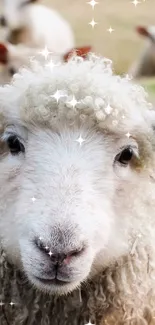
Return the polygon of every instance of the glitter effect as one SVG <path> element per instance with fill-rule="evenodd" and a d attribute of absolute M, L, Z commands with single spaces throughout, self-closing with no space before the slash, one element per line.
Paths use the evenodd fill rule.
<path fill-rule="evenodd" d="M 55 98 L 55 99 L 57 102 L 58 104 L 59 99 L 63 96 L 65 95 L 62 95 L 61 91 L 59 90 L 57 90 L 54 95 L 49 96 L 54 98 Z"/>
<path fill-rule="evenodd" d="M 45 47 L 41 52 L 40 50 L 39 55 L 40 53 L 43 57 L 44 55 L 44 57 L 46 61 L 49 55 L 50 54 L 53 52 L 49 52 L 46 46 Z"/>
<path fill-rule="evenodd" d="M 35 199 L 37 198 L 33 197 L 31 198 L 32 202 L 35 202 L 37 200 Z"/>
<path fill-rule="evenodd" d="M 60 63 L 55 64 L 52 59 L 51 61 L 50 59 L 49 63 L 46 64 L 46 67 L 49 67 L 51 70 L 55 67 L 60 66 Z"/>
<path fill-rule="evenodd" d="M 0 306 L 1 308 L 4 304 L 1 300 L 0 302 Z"/>
<path fill-rule="evenodd" d="M 81 134 L 80 137 L 76 140 L 80 145 L 80 147 L 85 140 L 81 137 Z"/>
<path fill-rule="evenodd" d="M 108 115 L 112 112 L 113 108 L 108 104 L 106 108 L 104 109 L 107 115 Z"/>
<path fill-rule="evenodd" d="M 89 322 L 86 324 L 84 325 L 96 325 L 92 323 L 91 323 L 90 319 Z"/>
<path fill-rule="evenodd" d="M 139 4 L 141 3 L 141 2 L 137 0 L 133 0 L 132 3 L 133 5 L 134 3 L 135 7 Z"/>
<path fill-rule="evenodd" d="M 88 24 L 92 26 L 92 28 L 94 28 L 96 24 L 97 26 L 98 23 L 94 21 L 94 19 L 92 19 L 92 21 Z"/>
<path fill-rule="evenodd" d="M 114 30 L 110 25 L 110 28 L 106 30 L 110 33 L 110 34 L 115 31 Z"/>
<path fill-rule="evenodd" d="M 126 135 L 128 138 L 132 135 L 128 132 Z"/>
<path fill-rule="evenodd" d="M 97 5 L 99 3 L 94 0 L 92 0 L 86 3 L 89 4 L 93 7 L 91 8 L 94 9 L 95 5 Z"/>
<path fill-rule="evenodd" d="M 12 306 L 16 304 L 11 301 L 10 304 L 10 306 Z"/>
<path fill-rule="evenodd" d="M 74 109 L 75 107 L 78 102 L 76 99 L 74 95 L 73 96 L 73 97 L 71 101 L 67 102 L 67 104 L 71 105 Z"/>

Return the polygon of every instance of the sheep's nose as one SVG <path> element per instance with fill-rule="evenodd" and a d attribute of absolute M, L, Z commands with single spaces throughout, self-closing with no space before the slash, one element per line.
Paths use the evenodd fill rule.
<path fill-rule="evenodd" d="M 44 245 L 40 240 L 35 240 L 35 243 L 37 247 L 38 247 L 40 251 L 49 256 L 50 259 L 53 265 L 56 265 L 69 264 L 70 261 L 72 257 L 75 257 L 81 255 L 85 249 L 85 247 L 86 246 L 82 245 L 78 248 L 73 250 L 68 251 L 67 253 L 61 252 L 59 250 L 59 253 L 55 251 L 50 250 L 48 246 Z"/>
<path fill-rule="evenodd" d="M 59 253 L 55 254 L 51 252 L 50 257 L 53 265 L 57 265 L 57 264 L 59 265 L 64 264 L 62 263 L 66 261 L 66 265 L 67 264 L 68 264 L 67 262 L 69 262 L 69 256 L 70 256 L 72 255 L 61 253 Z"/>

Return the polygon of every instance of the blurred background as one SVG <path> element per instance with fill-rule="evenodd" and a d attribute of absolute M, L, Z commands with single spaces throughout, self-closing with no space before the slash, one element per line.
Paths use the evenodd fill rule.
<path fill-rule="evenodd" d="M 112 60 L 115 73 L 122 74 L 127 74 L 132 64 L 137 60 L 143 49 L 145 47 L 146 39 L 138 34 L 135 29 L 137 25 L 148 26 L 155 25 L 155 0 L 139 0 L 136 6 L 132 0 L 98 0 L 98 4 L 92 10 L 92 6 L 85 0 L 43 0 L 38 2 L 58 11 L 70 24 L 73 30 L 75 37 L 75 42 L 76 46 L 82 46 L 91 45 L 93 50 L 96 54 L 100 54 L 111 59 Z M 154 100 L 155 86 L 155 78 L 144 78 L 140 83 L 145 86 Z M 89 23 L 93 20 L 97 23 L 93 29 Z M 111 33 L 107 30 L 111 27 L 113 30 Z M 154 63 L 155 61 L 155 51 L 154 53 Z M 51 35 L 53 32 L 51 29 Z"/>
<path fill-rule="evenodd" d="M 143 50 L 146 40 L 136 32 L 135 27 L 138 25 L 146 26 L 155 25 L 155 0 L 140 0 L 136 7 L 131 0 L 98 0 L 98 4 L 93 8 L 84 0 L 44 0 L 43 3 L 50 7 L 57 9 L 70 23 L 74 31 L 77 46 L 92 45 L 94 51 L 107 57 L 112 59 L 115 72 L 119 74 L 127 73 L 132 64 L 136 61 Z M 149 94 L 152 101 L 155 102 L 155 78 L 144 78 L 139 81 Z M 93 29 L 89 23 L 93 18 L 98 23 Z M 110 27 L 115 30 L 111 33 L 107 31 Z"/>
<path fill-rule="evenodd" d="M 116 73 L 125 73 L 140 53 L 144 45 L 145 39 L 139 36 L 135 31 L 135 27 L 138 25 L 155 25 L 155 0 L 142 0 L 136 7 L 132 2 L 132 0 L 96 0 L 98 2 L 93 11 L 91 6 L 84 0 L 45 0 L 41 2 L 48 6 L 58 10 L 70 23 L 74 31 L 76 40 L 78 46 L 89 44 L 93 46 L 94 51 L 112 59 Z M 92 18 L 99 23 L 93 28 L 87 23 L 91 22 Z M 106 30 L 110 28 L 110 26 L 115 30 L 111 33 Z"/>

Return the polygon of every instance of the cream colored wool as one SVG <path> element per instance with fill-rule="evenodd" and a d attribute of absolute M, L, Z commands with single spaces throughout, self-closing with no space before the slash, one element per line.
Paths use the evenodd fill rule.
<path fill-rule="evenodd" d="M 126 78 L 113 75 L 110 61 L 90 55 L 89 60 L 84 61 L 80 58 L 74 58 L 67 63 L 54 68 L 52 72 L 47 68 L 36 66 L 35 71 L 24 70 L 15 76 L 12 83 L 0 89 L 1 140 L 0 163 L 0 185 L 3 190 L 0 193 L 0 236 L 2 248 L 0 269 L 1 275 L 0 300 L 4 301 L 0 316 L 1 324 L 44 325 L 48 324 L 83 325 L 90 320 L 98 325 L 130 325 L 154 325 L 155 293 L 155 204 L 154 196 L 155 190 L 154 165 L 155 161 L 154 152 L 155 141 L 154 132 L 155 115 L 151 106 L 146 100 L 146 94 L 142 88 L 132 83 Z M 36 272 L 41 259 L 30 240 L 33 233 L 40 233 L 50 244 L 48 235 L 49 221 L 52 233 L 51 247 L 58 247 L 59 232 L 56 221 L 58 217 L 60 222 L 64 248 L 79 242 L 84 238 L 88 246 L 83 256 L 73 260 L 70 272 L 80 277 L 61 289 L 54 287 L 46 287 L 35 281 L 30 274 Z M 9 127 L 17 132 L 19 127 L 24 128 L 21 138 L 25 138 L 26 156 L 12 157 L 3 147 L 7 135 L 5 130 Z M 137 144 L 138 156 L 127 169 L 118 165 L 115 171 L 113 160 L 116 154 L 117 143 L 123 146 L 133 142 Z M 81 170 L 81 177 L 74 184 L 74 178 L 77 172 L 71 174 L 73 165 L 66 169 L 68 174 L 64 174 L 57 193 L 57 177 L 64 172 L 68 153 L 72 153 L 69 160 Z M 32 205 L 29 200 L 35 194 L 28 181 L 33 181 L 37 189 L 36 196 L 38 200 Z M 75 141 L 80 132 L 87 137 L 81 146 Z M 58 102 L 52 97 L 58 89 L 62 95 Z M 78 201 L 79 183 L 84 195 Z M 71 104 L 73 94 L 78 102 L 74 108 Z M 56 143 L 50 133 L 59 135 Z M 13 308 L 7 303 L 11 300 L 16 304 Z M 56 169 L 51 180 L 52 170 L 52 165 Z M 56 217 L 52 219 L 53 212 L 56 211 Z M 50 138 L 50 146 L 47 145 Z M 53 185 L 54 189 L 51 195 Z"/>

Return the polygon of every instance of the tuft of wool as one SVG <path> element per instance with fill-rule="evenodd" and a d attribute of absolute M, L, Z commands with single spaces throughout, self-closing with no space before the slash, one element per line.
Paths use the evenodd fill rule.
<path fill-rule="evenodd" d="M 149 273 L 150 281 L 155 272 L 153 269 L 154 265 L 149 260 L 150 268 L 148 271 L 148 252 L 143 250 L 136 250 L 133 256 L 124 257 L 91 279 L 82 284 L 80 288 L 64 296 L 54 296 L 37 291 L 29 282 L 24 273 L 17 269 L 14 265 L 9 263 L 5 252 L 1 248 L 0 261 L 0 273 L 1 277 L 0 288 L 0 301 L 4 303 L 0 311 L 0 324 L 3 325 L 61 325 L 83 325 L 89 322 L 90 319 L 93 324 L 100 325 L 155 325 L 155 318 L 154 320 L 155 313 L 153 312 L 154 306 L 155 292 L 150 289 L 149 295 L 146 287 L 143 295 L 143 299 L 136 310 L 133 310 L 134 301 L 136 302 L 141 294 L 140 288 L 136 286 L 137 268 L 139 272 L 138 277 L 139 284 Z M 14 303 L 11 307 L 10 302 Z M 143 262 L 143 268 L 141 267 Z"/>

